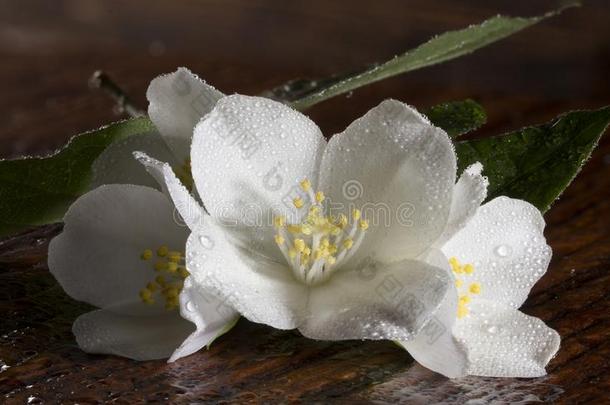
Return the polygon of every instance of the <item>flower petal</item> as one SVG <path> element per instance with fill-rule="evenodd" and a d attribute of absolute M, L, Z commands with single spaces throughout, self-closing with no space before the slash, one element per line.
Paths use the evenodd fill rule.
<path fill-rule="evenodd" d="M 340 272 L 331 276 L 327 282 L 311 288 L 308 309 L 308 316 L 298 329 L 309 338 L 326 340 L 369 339 L 407 340 L 412 338 L 419 332 L 439 306 L 450 284 L 448 273 L 444 270 L 416 260 L 406 260 L 388 265 L 372 261 L 364 261 L 356 270 Z"/>
<path fill-rule="evenodd" d="M 438 309 L 418 334 L 412 340 L 399 342 L 411 355 L 418 363 L 434 371 L 450 378 L 466 376 L 469 367 L 466 349 L 453 335 L 453 327 L 456 321 L 457 307 L 457 290 L 452 285 L 448 289 Z M 440 251 L 432 250 L 427 255 L 426 262 L 444 269 L 453 281 L 453 276 L 446 257 Z"/>
<path fill-rule="evenodd" d="M 92 166 L 92 179 L 90 185 L 90 189 L 92 190 L 102 185 L 113 184 L 134 184 L 157 188 L 157 184 L 146 171 L 143 167 L 134 160 L 132 155 L 134 151 L 142 151 L 156 158 L 174 165 L 178 164 L 173 154 L 169 149 L 159 134 L 154 133 L 131 136 L 114 142 L 109 146 L 97 157 Z"/>
<path fill-rule="evenodd" d="M 172 353 L 193 330 L 194 326 L 189 322 L 181 318 L 176 311 L 169 311 L 153 316 L 145 316 L 129 315 L 105 309 L 100 309 L 82 315 L 75 320 L 72 330 L 79 346 L 83 351 L 90 353 L 112 354 L 130 358 L 136 360 L 149 360 L 165 358 L 169 357 Z M 128 310 L 120 312 L 131 312 Z"/>
<path fill-rule="evenodd" d="M 475 163 L 464 170 L 453 190 L 453 194 L 450 212 L 448 222 L 444 231 L 440 238 L 436 241 L 435 245 L 440 247 L 456 233 L 466 225 L 476 212 L 480 205 L 485 199 L 487 194 L 488 179 L 481 174 L 483 167 L 480 163 Z"/>
<path fill-rule="evenodd" d="M 358 254 L 361 258 L 376 252 L 377 258 L 386 262 L 416 257 L 429 247 L 439 236 L 445 228 L 451 204 L 451 193 L 455 183 L 456 161 L 452 144 L 444 131 L 433 126 L 413 108 L 394 100 L 386 100 L 350 125 L 343 133 L 336 135 L 330 140 L 321 164 L 320 186 L 328 195 L 333 204 L 348 208 L 347 212 L 351 212 L 351 207 L 360 208 L 371 225 L 363 245 Z"/>
<path fill-rule="evenodd" d="M 211 217 L 204 217 L 203 223 L 190 236 L 187 243 L 187 267 L 195 284 L 218 297 L 226 305 L 234 309 L 253 322 L 264 323 L 279 329 L 292 329 L 298 326 L 306 307 L 307 289 L 295 279 L 286 264 L 272 261 L 240 245 L 240 241 Z"/>
<path fill-rule="evenodd" d="M 172 362 L 181 358 L 189 355 L 208 345 L 215 339 L 221 335 L 229 331 L 235 324 L 239 318 L 239 314 L 220 300 L 207 293 L 196 286 L 191 277 L 185 280 L 184 286 L 180 295 L 180 312 L 182 317 L 190 321 L 196 325 L 196 331 L 191 334 L 173 353 L 168 362 Z"/>
<path fill-rule="evenodd" d="M 468 374 L 480 376 L 501 377 L 538 377 L 546 374 L 545 367 L 558 350 L 560 342 L 560 337 L 556 331 L 546 326 L 540 319 L 526 315 L 506 305 L 487 300 L 477 299 L 472 302 L 469 315 L 462 319 L 457 321 L 454 330 L 455 336 L 466 346 L 470 362 Z"/>
<path fill-rule="evenodd" d="M 110 185 L 100 187 L 80 197 L 69 209 L 64 218 L 65 225 L 62 233 L 50 242 L 48 263 L 50 270 L 68 294 L 75 299 L 87 302 L 98 307 L 109 307 L 138 300 L 139 290 L 155 277 L 152 262 L 141 260 L 140 255 L 146 249 L 153 249 L 166 244 L 170 249 L 183 250 L 187 236 L 187 229 L 178 225 L 173 218 L 173 205 L 163 193 L 147 187 L 132 185 Z"/>
<path fill-rule="evenodd" d="M 148 115 L 158 129 L 172 151 L 180 162 L 186 161 L 189 157 L 193 129 L 200 119 L 211 111 L 219 99 L 223 97 L 223 94 L 207 84 L 195 75 L 185 68 L 179 68 L 176 72 L 159 76 L 150 83 L 146 95 L 149 102 Z"/>
<path fill-rule="evenodd" d="M 264 98 L 235 95 L 223 98 L 209 115 L 196 126 L 191 156 L 194 180 L 206 208 L 213 217 L 256 225 L 267 222 L 269 211 L 287 215 L 294 214 L 291 195 L 299 190 L 299 182 L 307 177 L 316 185 L 318 164 L 325 141 L 318 127 L 305 116 L 278 102 Z"/>
<path fill-rule="evenodd" d="M 143 165 L 153 178 L 157 181 L 164 191 L 172 200 L 181 217 L 190 229 L 195 229 L 204 214 L 203 208 L 193 197 L 176 176 L 170 165 L 156 160 L 141 152 L 134 152 L 133 156 Z"/>
<path fill-rule="evenodd" d="M 474 265 L 474 273 L 464 278 L 480 283 L 481 287 L 480 297 L 503 303 L 518 309 L 527 297 L 531 288 L 546 271 L 551 258 L 551 249 L 546 243 L 543 233 L 545 222 L 540 212 L 532 205 L 524 201 L 503 197 L 499 197 L 480 207 L 466 226 L 448 241 L 442 249 L 447 257 L 455 257 L 462 263 L 470 263 Z"/>

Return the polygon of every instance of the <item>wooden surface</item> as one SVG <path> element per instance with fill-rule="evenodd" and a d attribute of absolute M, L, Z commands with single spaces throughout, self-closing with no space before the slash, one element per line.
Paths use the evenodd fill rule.
<path fill-rule="evenodd" d="M 45 262 L 48 239 L 59 231 L 59 225 L 38 229 L 0 241 L 0 403 L 176 402 L 247 402 L 334 401 L 342 403 L 431 402 L 555 401 L 560 403 L 607 402 L 610 389 L 610 139 L 608 134 L 582 173 L 547 215 L 546 235 L 555 253 L 549 271 L 534 289 L 523 310 L 542 319 L 561 333 L 563 346 L 549 366 L 550 376 L 536 380 L 469 378 L 451 381 L 424 369 L 391 342 L 318 342 L 244 321 L 211 348 L 170 365 L 157 361 L 140 363 L 115 357 L 86 355 L 77 348 L 70 331 L 71 321 L 87 307 L 68 299 L 49 274 Z M 116 120 L 110 100 L 87 89 L 86 80 L 93 70 L 103 68 L 116 78 L 143 107 L 146 84 L 156 75 L 186 65 L 225 92 L 254 94 L 293 78 L 323 76 L 386 58 L 445 30 L 463 27 L 498 13 L 531 15 L 549 9 L 554 2 L 475 1 L 393 1 L 295 2 L 234 0 L 166 2 L 1 0 L 0 5 L 0 157 L 46 152 L 64 143 L 71 135 Z M 608 2 L 597 0 L 477 53 L 453 62 L 393 79 L 319 105 L 308 112 L 328 134 L 336 132 L 384 98 L 393 97 L 422 108 L 450 99 L 474 98 L 487 108 L 490 122 L 474 136 L 483 136 L 546 120 L 566 110 L 610 105 L 610 34 Z"/>

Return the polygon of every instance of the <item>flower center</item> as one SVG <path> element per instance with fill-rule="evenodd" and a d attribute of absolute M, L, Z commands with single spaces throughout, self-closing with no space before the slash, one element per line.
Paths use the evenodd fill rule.
<path fill-rule="evenodd" d="M 167 246 L 163 245 L 156 250 L 156 259 L 151 266 L 158 275 L 152 281 L 148 282 L 144 288 L 140 290 L 139 295 L 142 302 L 146 304 L 154 304 L 156 294 L 164 299 L 166 309 L 171 310 L 179 306 L 179 295 L 183 287 L 183 280 L 190 275 L 186 269 L 183 252 L 175 250 L 170 250 Z M 153 261 L 153 249 L 146 249 L 141 253 L 140 258 L 145 261 Z"/>
<path fill-rule="evenodd" d="M 458 291 L 458 300 L 457 317 L 460 319 L 469 314 L 468 304 L 470 303 L 473 295 L 481 294 L 481 284 L 472 280 L 472 275 L 475 270 L 472 264 L 461 265 L 456 257 L 451 257 L 449 260 L 452 270 L 456 276 L 456 287 Z"/>
<path fill-rule="evenodd" d="M 307 202 L 301 197 L 293 198 L 293 205 L 299 210 L 308 210 L 301 224 L 286 224 L 286 218 L 281 216 L 274 217 L 274 224 L 277 230 L 275 240 L 297 278 L 306 284 L 313 285 L 327 280 L 331 273 L 350 258 L 362 242 L 365 233 L 369 225 L 358 209 L 353 209 L 350 218 L 343 214 L 336 217 L 325 215 L 325 209 L 322 204 L 325 199 L 323 192 L 312 190 L 310 181 L 306 179 L 300 182 L 300 187 L 308 196 Z"/>

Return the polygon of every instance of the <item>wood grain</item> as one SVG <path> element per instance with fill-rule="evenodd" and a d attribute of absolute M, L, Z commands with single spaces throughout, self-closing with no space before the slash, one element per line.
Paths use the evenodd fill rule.
<path fill-rule="evenodd" d="M 416 364 L 408 354 L 389 342 L 319 342 L 244 321 L 214 346 L 171 365 L 158 360 L 140 363 L 115 357 L 87 355 L 77 348 L 70 331 L 71 322 L 88 307 L 70 300 L 51 277 L 46 266 L 47 241 L 61 230 L 61 225 L 38 228 L 0 241 L 0 366 L 0 401 L 6 403 L 120 403 L 169 402 L 175 403 L 320 402 L 356 403 L 509 402 L 604 403 L 610 391 L 610 141 L 607 135 L 585 169 L 548 214 L 546 236 L 555 253 L 548 272 L 537 285 L 523 308 L 559 331 L 563 340 L 559 353 L 550 364 L 548 377 L 533 380 L 477 378 L 448 380 Z M 146 84 L 155 75 L 185 64 L 225 91 L 254 94 L 293 78 L 323 76 L 391 56 L 443 30 L 460 28 L 498 13 L 530 15 L 550 8 L 554 2 L 477 1 L 473 2 L 441 1 L 393 1 L 297 2 L 231 0 L 227 1 L 141 2 L 82 0 L 47 1 L 0 1 L 0 112 L 0 155 L 4 157 L 46 152 L 66 141 L 71 135 L 116 120 L 110 100 L 88 90 L 85 83 L 92 71 L 102 67 L 120 81 L 143 107 Z M 308 113 L 330 135 L 386 97 L 397 98 L 422 108 L 442 101 L 470 97 L 482 103 L 489 112 L 489 124 L 471 136 L 484 136 L 546 120 L 568 109 L 597 107 L 610 103 L 610 30 L 607 4 L 596 0 L 503 42 L 456 61 L 380 83 L 315 107 Z"/>

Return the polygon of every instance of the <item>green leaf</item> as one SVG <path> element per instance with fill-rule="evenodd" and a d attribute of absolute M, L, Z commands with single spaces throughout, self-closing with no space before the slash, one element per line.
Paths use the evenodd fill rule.
<path fill-rule="evenodd" d="M 425 112 L 425 114 L 435 126 L 439 127 L 445 130 L 450 137 L 454 139 L 466 133 L 481 127 L 486 121 L 487 117 L 485 111 L 481 105 L 472 100 L 468 100 L 443 103 L 432 107 Z"/>
<path fill-rule="evenodd" d="M 413 49 L 382 64 L 378 64 L 357 73 L 339 77 L 334 77 L 314 82 L 309 88 L 301 81 L 295 81 L 279 88 L 271 93 L 283 92 L 284 99 L 292 101 L 291 105 L 298 110 L 304 110 L 324 100 L 349 92 L 366 85 L 400 74 L 441 63 L 467 54 L 520 31 L 557 14 L 569 7 L 580 6 L 578 1 L 567 3 L 556 10 L 543 15 L 528 18 L 496 16 L 477 25 L 473 25 L 463 29 L 444 33 Z M 290 87 L 296 83 L 297 93 L 302 97 L 293 101 L 289 95 Z M 281 97 L 281 93 L 276 96 Z"/>
<path fill-rule="evenodd" d="M 488 200 L 503 195 L 528 201 L 545 213 L 553 202 L 571 182 L 587 159 L 610 123 L 610 105 L 598 110 L 568 112 L 546 124 L 526 128 L 500 136 L 476 140 L 461 141 L 456 144 L 459 173 L 471 163 L 482 162 L 484 169 L 484 174 L 489 177 Z"/>
<path fill-rule="evenodd" d="M 117 140 L 133 135 L 151 132 L 155 128 L 147 118 L 138 118 L 112 124 L 93 131 L 76 136 L 62 149 L 49 157 L 32 157 L 20 159 L 0 161 L 0 235 L 5 235 L 30 226 L 46 224 L 61 220 L 65 212 L 72 202 L 87 190 L 91 175 L 91 165 L 96 158 L 108 145 Z"/>

